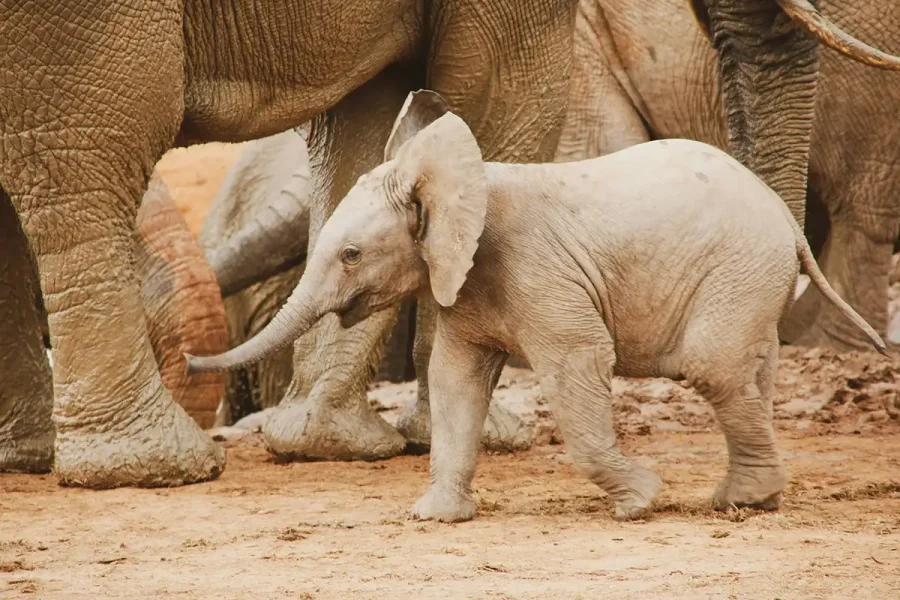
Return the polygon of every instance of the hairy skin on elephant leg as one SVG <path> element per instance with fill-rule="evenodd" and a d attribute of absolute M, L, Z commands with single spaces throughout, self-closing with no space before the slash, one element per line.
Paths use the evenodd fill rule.
<path fill-rule="evenodd" d="M 51 467 L 55 434 L 51 420 L 53 393 L 51 372 L 41 333 L 43 316 L 39 311 L 33 283 L 37 278 L 32 256 L 9 198 L 0 188 L 0 333 L 0 424 L 0 472 L 47 472 Z"/>

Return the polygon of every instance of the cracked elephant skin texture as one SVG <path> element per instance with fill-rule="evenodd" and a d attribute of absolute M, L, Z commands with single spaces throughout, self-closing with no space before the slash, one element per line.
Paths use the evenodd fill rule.
<path fill-rule="evenodd" d="M 716 53 L 701 33 L 685 3 L 678 0 L 644 3 L 631 0 L 582 0 L 576 22 L 573 88 L 557 160 L 575 160 L 609 153 L 652 138 L 688 137 L 729 150 L 728 123 L 717 67 Z M 818 256 L 823 271 L 836 290 L 870 323 L 893 340 L 900 338 L 900 326 L 888 331 L 888 281 L 894 244 L 900 224 L 900 204 L 895 194 L 900 185 L 900 155 L 895 151 L 900 125 L 892 108 L 900 104 L 900 74 L 859 64 L 823 48 L 815 102 L 815 119 L 811 133 L 806 232 Z M 805 345 L 825 345 L 841 350 L 869 347 L 864 336 L 841 316 L 813 285 L 808 287 L 782 322 L 779 333 L 784 341 Z M 900 15 L 885 2 L 859 4 L 843 1 L 823 0 L 819 8 L 847 31 L 864 35 L 867 41 L 889 51 L 900 51 Z M 784 120 L 781 133 L 796 136 L 791 147 L 803 146 L 803 132 L 796 121 Z M 774 115 L 778 115 L 793 96 L 786 92 Z M 776 144 L 769 150 L 777 155 Z"/>
<path fill-rule="evenodd" d="M 212 426 L 224 390 L 224 376 L 187 376 L 183 362 L 183 352 L 226 350 L 228 342 L 224 308 L 214 276 L 161 178 L 154 173 L 138 213 L 135 240 L 137 251 L 136 266 L 141 282 L 141 295 L 152 346 L 165 384 L 175 399 L 197 423 L 204 427 Z M 52 421 L 52 383 L 45 347 L 49 348 L 47 333 L 47 319 L 31 258 L 11 203 L 3 194 L 3 269 L 18 285 L 4 286 L 0 305 L 4 314 L 28 333 L 28 345 L 21 345 L 21 334 L 3 337 L 16 345 L 6 346 L 4 388 L 0 395 L 0 421 L 3 433 L 0 437 L 0 471 L 37 472 L 49 470 L 53 457 L 54 432 Z"/>
<path fill-rule="evenodd" d="M 359 179 L 322 228 L 301 280 L 273 321 L 252 340 L 219 356 L 188 358 L 191 372 L 234 368 L 255 361 L 307 331 L 326 315 L 336 313 L 344 327 L 352 327 L 407 296 L 432 294 L 439 306 L 429 373 L 432 424 L 430 488 L 413 509 L 413 516 L 447 521 L 470 520 L 476 511 L 471 488 L 480 436 L 494 386 L 510 352 L 524 356 L 535 369 L 576 465 L 615 500 L 617 519 L 633 519 L 645 515 L 661 485 L 659 477 L 623 455 L 615 443 L 610 388 L 612 376 L 685 378 L 713 404 L 728 443 L 729 469 L 714 497 L 716 507 L 747 506 L 775 509 L 788 476 L 775 446 L 771 404 L 778 353 L 777 322 L 794 291 L 801 262 L 828 298 L 884 352 L 884 344 L 875 332 L 834 293 L 816 266 L 808 243 L 781 198 L 735 159 L 709 145 L 683 139 L 647 142 L 595 160 L 531 165 L 485 163 L 471 130 L 452 112 L 426 119 L 427 92 L 411 95 L 388 143 L 386 162 Z"/>
<path fill-rule="evenodd" d="M 173 400 L 161 378 L 142 311 L 133 237 L 137 208 L 156 161 L 169 147 L 209 141 L 242 141 L 279 133 L 314 118 L 314 168 L 327 189 L 314 202 L 311 244 L 319 224 L 376 155 L 356 157 L 351 149 L 364 145 L 366 94 L 347 96 L 393 65 L 402 65 L 402 93 L 425 85 L 442 93 L 473 128 L 489 159 L 527 162 L 552 158 L 563 119 L 570 72 L 574 2 L 561 0 L 477 2 L 462 0 L 358 2 L 254 2 L 69 0 L 51 3 L 4 0 L 0 6 L 0 186 L 9 198 L 34 255 L 54 353 L 52 417 L 56 432 L 54 470 L 61 483 L 93 487 L 177 485 L 216 478 L 225 467 L 224 453 Z M 348 421 L 373 432 L 357 451 L 337 453 L 346 458 L 376 458 L 398 452 L 403 442 L 374 422 L 360 390 L 393 315 L 356 330 L 310 336 L 322 359 L 308 362 L 281 423 L 281 433 L 271 435 L 282 454 L 316 455 L 316 445 L 304 444 L 290 420 L 302 414 L 324 417 L 308 424 L 319 440 L 330 439 L 328 411 L 345 409 Z M 6 311 L 1 330 L 26 345 L 32 334 L 11 323 L 12 313 Z M 46 366 L 39 360 L 19 364 L 25 377 L 41 378 Z M 3 271 L 5 285 L 13 270 Z M 317 454 L 335 455 L 329 447 Z"/>

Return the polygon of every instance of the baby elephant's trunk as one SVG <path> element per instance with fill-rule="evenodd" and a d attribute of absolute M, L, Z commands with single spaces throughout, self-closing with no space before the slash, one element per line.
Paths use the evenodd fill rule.
<path fill-rule="evenodd" d="M 187 372 L 191 374 L 201 372 L 234 369 L 259 361 L 270 353 L 291 343 L 311 328 L 321 317 L 324 313 L 318 309 L 306 290 L 308 286 L 298 285 L 284 305 L 260 333 L 246 342 L 222 354 L 205 357 L 199 357 L 188 354 L 184 355 L 187 361 Z"/>

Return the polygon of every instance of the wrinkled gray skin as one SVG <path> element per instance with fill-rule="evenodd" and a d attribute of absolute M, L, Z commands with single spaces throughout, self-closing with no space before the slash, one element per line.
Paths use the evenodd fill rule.
<path fill-rule="evenodd" d="M 668 3 L 601 2 L 582 0 L 579 4 L 579 24 L 575 42 L 576 59 L 567 128 L 559 154 L 560 160 L 592 156 L 650 138 L 642 117 L 655 126 L 654 116 L 662 115 L 663 124 L 688 123 L 681 135 L 708 141 L 728 149 L 780 193 L 800 223 L 804 221 L 807 156 L 818 65 L 818 46 L 794 26 L 774 0 L 693 2 L 702 25 L 713 32 L 718 55 L 702 37 L 685 5 Z M 274 263 L 298 260 L 290 251 L 293 233 L 305 226 L 301 215 L 291 218 L 289 209 L 283 208 L 275 212 L 289 216 L 266 227 L 250 226 L 219 242 L 228 249 L 210 257 L 226 289 L 254 269 L 260 281 L 269 273 L 260 266 L 259 255 L 275 257 Z M 415 448 L 426 448 L 429 438 L 428 386 L 421 376 L 417 404 L 400 420 L 400 429 Z M 418 373 L 426 373 L 433 328 L 425 306 L 425 318 L 419 315 L 414 357 Z M 845 47 L 846 39 L 824 25 L 824 41 L 864 62 L 892 65 L 889 57 L 856 52 L 861 46 Z M 644 107 L 629 78 L 642 74 L 668 108 Z M 721 77 L 730 109 L 724 112 L 715 94 L 705 97 L 694 89 L 704 77 L 714 82 Z M 486 430 L 502 432 L 498 440 L 500 447 L 516 447 L 519 427 L 515 420 L 506 418 L 503 426 Z M 860 344 L 859 334 L 826 303 L 822 303 L 823 323 L 831 314 L 834 327 Z M 649 30 L 647 52 L 634 58 L 628 52 L 631 31 Z M 887 75 L 881 71 L 856 65 L 828 50 L 826 65 L 845 64 L 875 80 Z M 244 296 L 248 306 L 262 305 L 267 320 L 274 312 L 269 290 L 257 297 Z M 368 373 L 360 367 L 365 357 L 357 356 L 349 369 L 366 379 Z M 850 25 L 879 22 L 877 8 Z M 673 45 L 658 53 L 650 44 L 658 41 Z M 817 343 L 814 339 L 789 336 L 785 327 L 781 333 L 795 341 Z M 379 112 L 377 129 L 386 130 L 385 114 Z M 631 69 L 645 66 L 648 59 L 654 68 L 635 74 Z M 264 319 L 254 319 L 249 334 L 259 330 Z M 284 298 L 290 292 L 285 280 L 278 280 Z M 252 374 L 242 385 L 254 394 Z M 670 89 L 685 102 L 672 105 Z M 841 272 L 832 274 L 843 294 Z M 826 7 L 843 19 L 841 10 L 830 3 Z M 872 144 L 872 155 L 880 153 L 880 144 Z M 718 110 L 722 118 L 717 122 L 709 116 Z M 811 286 L 804 298 L 819 292 Z M 652 133 L 657 136 L 665 129 L 654 127 Z M 368 144 L 381 137 L 369 134 Z M 257 252 L 242 251 L 250 244 Z M 260 393 L 273 392 L 268 385 Z M 232 339 L 237 344 L 246 337 Z"/>
<path fill-rule="evenodd" d="M 0 260 L 16 263 L 0 272 L 0 289 L 13 288 L 0 311 L 0 331 L 7 361 L 0 363 L 0 380 L 28 383 L 4 388 L 0 423 L 27 423 L 13 452 L 26 454 L 46 433 L 27 412 L 50 403 L 51 380 L 45 360 L 32 352 L 41 330 L 24 324 L 35 319 L 5 304 L 26 305 L 35 277 L 18 277 L 30 263 L 25 238 L 34 252 L 54 350 L 53 419 L 56 429 L 54 473 L 63 483 L 96 487 L 128 485 L 171 486 L 214 478 L 224 469 L 224 453 L 175 403 L 163 385 L 143 318 L 132 237 L 137 207 L 155 163 L 171 146 L 210 141 L 242 141 L 271 135 L 314 119 L 310 140 L 314 164 L 325 184 L 312 212 L 313 233 L 359 175 L 379 163 L 380 157 L 357 153 L 370 132 L 367 111 L 385 101 L 394 115 L 407 91 L 425 86 L 441 91 L 472 126 L 488 157 L 515 162 L 552 158 L 564 114 L 571 62 L 574 0 L 502 0 L 485 5 L 464 0 L 382 0 L 348 3 L 314 0 L 209 2 L 197 0 L 62 0 L 58 2 L 4 1 L 0 7 L 0 180 L 2 211 L 17 213 L 25 237 L 13 230 L 12 254 Z M 329 456 L 332 426 L 364 447 L 356 457 L 388 456 L 401 450 L 405 440 L 390 428 L 378 428 L 360 382 L 393 310 L 350 333 L 324 322 L 309 338 L 319 362 L 302 368 L 303 389 L 293 387 L 298 404 L 268 423 L 279 453 Z M 304 427 L 323 443 L 297 444 Z M 298 411 L 323 417 L 312 424 L 296 417 Z M 343 407 L 341 420 L 327 416 L 336 405 Z"/>
<path fill-rule="evenodd" d="M 728 150 L 728 131 L 718 78 L 715 52 L 699 30 L 683 0 L 666 0 L 650 3 L 633 0 L 581 0 L 576 24 L 575 63 L 569 112 L 556 160 L 576 160 L 603 155 L 650 139 L 674 137 L 696 139 Z M 818 261 L 837 291 L 879 332 L 887 331 L 888 280 L 893 247 L 900 223 L 900 154 L 897 150 L 900 128 L 895 109 L 900 103 L 900 74 L 864 66 L 832 51 L 823 51 L 812 135 L 808 190 L 810 219 L 806 230 L 816 248 L 827 238 Z M 809 286 L 782 325 L 781 337 L 791 343 L 828 346 L 842 350 L 868 347 L 867 339 L 813 286 Z M 889 50 L 900 50 L 900 14 L 885 2 L 857 3 L 822 1 L 822 10 L 848 31 L 864 33 L 867 41 Z M 889 339 L 900 341 L 900 325 L 887 334 Z"/>
<path fill-rule="evenodd" d="M 260 332 L 275 315 L 299 281 L 303 271 L 303 263 L 286 269 L 275 268 L 276 274 L 267 273 L 256 248 L 267 247 L 270 256 L 278 257 L 271 265 L 290 264 L 299 239 L 305 257 L 308 224 L 303 221 L 304 214 L 308 218 L 311 196 L 309 157 L 306 146 L 307 128 L 303 127 L 251 142 L 230 168 L 211 205 L 199 237 L 209 260 L 218 269 L 217 278 L 224 288 L 244 278 L 265 278 L 225 298 L 230 346 L 242 344 Z M 289 347 L 277 350 L 262 360 L 231 372 L 226 392 L 226 411 L 222 411 L 220 425 L 227 425 L 252 412 L 276 406 L 287 393 L 293 374 L 293 360 L 309 360 Z M 416 375 L 409 372 L 414 354 L 422 370 L 427 369 L 427 357 L 413 352 L 410 319 L 415 318 L 414 301 L 403 303 L 375 380 L 410 380 Z M 496 405 L 492 405 L 485 426 L 483 445 L 492 450 L 522 449 L 530 445 L 531 430 L 514 415 Z M 422 402 L 414 402 L 400 420 L 401 433 L 407 441 L 407 451 L 418 452 L 427 450 L 431 438 L 427 398 Z M 270 251 L 274 241 L 278 243 L 276 251 Z"/>
<path fill-rule="evenodd" d="M 610 393 L 611 376 L 685 378 L 713 404 L 729 445 L 729 469 L 714 498 L 716 508 L 751 506 L 775 509 L 788 477 L 774 443 L 771 399 L 778 354 L 777 321 L 792 300 L 801 261 L 816 286 L 883 352 L 883 341 L 830 287 L 816 266 L 806 240 L 781 199 L 741 163 L 711 146 L 687 140 L 648 142 L 593 161 L 528 165 L 485 163 L 470 129 L 429 91 L 410 94 L 386 147 L 386 162 L 361 178 L 323 226 L 300 281 L 283 308 L 258 336 L 220 356 L 187 358 L 190 372 L 235 368 L 260 359 L 304 334 L 321 318 L 338 318 L 343 327 L 352 327 L 411 295 L 432 296 L 440 306 L 429 373 L 432 424 L 430 488 L 412 510 L 416 518 L 455 521 L 473 518 L 476 509 L 471 490 L 479 439 L 493 389 L 509 353 L 523 355 L 536 371 L 577 466 L 615 501 L 617 519 L 643 517 L 661 485 L 659 477 L 622 455 L 615 442 Z"/>
<path fill-rule="evenodd" d="M 228 347 L 225 312 L 220 291 L 213 274 L 162 179 L 155 172 L 142 200 L 133 237 L 136 245 L 136 270 L 140 280 L 143 318 L 147 324 L 152 348 L 162 377 L 176 402 L 201 426 L 210 426 L 223 394 L 225 377 L 188 377 L 185 371 L 182 353 L 193 347 L 196 352 L 225 351 Z M 0 358 L 6 363 L 28 360 L 42 367 L 37 378 L 28 369 L 8 374 L 0 390 L 0 472 L 43 472 L 52 469 L 55 432 L 52 419 L 52 391 L 50 387 L 50 364 L 45 350 L 51 347 L 47 331 L 47 319 L 33 264 L 18 261 L 19 252 L 30 258 L 29 251 L 16 245 L 24 240 L 16 217 L 8 200 L 0 192 L 0 272 L 36 284 L 30 290 L 16 286 L 0 286 L 0 314 L 17 316 L 15 323 L 24 331 L 30 331 L 26 344 L 15 345 L 18 335 L 0 336 Z M 29 395 L 16 394 L 18 389 L 28 389 Z"/>

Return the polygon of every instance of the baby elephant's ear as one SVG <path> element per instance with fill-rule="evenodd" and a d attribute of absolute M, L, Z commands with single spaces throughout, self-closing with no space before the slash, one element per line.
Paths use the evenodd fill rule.
<path fill-rule="evenodd" d="M 449 111 L 449 107 L 443 98 L 438 93 L 427 90 L 418 90 L 408 95 L 396 119 L 390 135 L 385 147 L 384 158 L 385 162 L 393 159 L 402 145 L 414 136 L 421 130 Z"/>
<path fill-rule="evenodd" d="M 438 303 L 445 307 L 453 305 L 471 267 L 484 225 L 488 193 L 482 156 L 474 136 L 464 121 L 448 111 L 416 134 L 399 149 L 396 159 L 396 167 L 401 180 L 413 183 L 407 207 L 417 215 L 420 225 L 416 228 L 421 255 L 428 268 L 432 292 Z"/>

